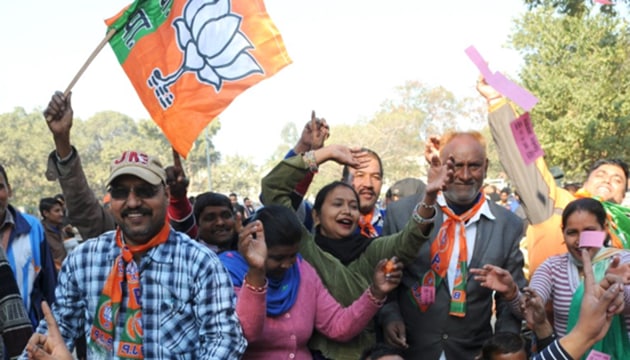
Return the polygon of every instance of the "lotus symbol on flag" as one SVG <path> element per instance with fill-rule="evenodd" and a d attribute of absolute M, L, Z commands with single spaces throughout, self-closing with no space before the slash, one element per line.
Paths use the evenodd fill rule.
<path fill-rule="evenodd" d="M 167 109 L 174 103 L 174 95 L 169 89 L 185 72 L 194 72 L 199 82 L 212 85 L 217 93 L 221 90 L 224 80 L 236 81 L 256 73 L 262 74 L 263 70 L 254 57 L 246 51 L 255 47 L 240 29 L 242 17 L 230 12 L 231 6 L 230 0 L 189 0 L 184 7 L 182 15 L 173 21 L 177 36 L 177 43 L 184 56 L 181 67 L 169 75 L 164 76 L 159 68 L 155 68 L 147 81 L 148 85 L 152 88 L 163 109 Z"/>

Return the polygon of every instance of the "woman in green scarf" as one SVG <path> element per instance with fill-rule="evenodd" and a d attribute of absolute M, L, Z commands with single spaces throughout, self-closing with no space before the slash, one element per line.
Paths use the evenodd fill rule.
<path fill-rule="evenodd" d="M 611 238 L 607 231 L 607 216 L 606 211 L 600 202 L 591 198 L 582 198 L 573 201 L 566 206 L 562 214 L 562 232 L 568 252 L 564 254 L 550 257 L 536 270 L 531 279 L 527 296 L 522 294 L 511 279 L 506 271 L 492 266 L 486 266 L 481 269 L 471 269 L 476 279 L 485 286 L 503 294 L 507 300 L 512 300 L 513 311 L 518 314 L 522 314 L 520 303 L 525 301 L 528 296 L 537 298 L 534 303 L 543 304 L 552 301 L 554 318 L 553 327 L 557 337 L 565 336 L 576 324 L 584 291 L 583 274 L 582 247 L 588 247 L 596 282 L 601 281 L 608 272 L 622 277 L 626 285 L 624 289 L 626 305 L 625 314 L 617 315 L 604 339 L 596 344 L 593 349 L 608 354 L 614 359 L 622 359 L 630 353 L 630 344 L 628 333 L 630 324 L 630 288 L 630 251 L 608 247 Z M 588 236 L 585 231 L 596 237 L 599 233 L 604 242 L 602 246 L 581 244 L 580 239 Z"/>

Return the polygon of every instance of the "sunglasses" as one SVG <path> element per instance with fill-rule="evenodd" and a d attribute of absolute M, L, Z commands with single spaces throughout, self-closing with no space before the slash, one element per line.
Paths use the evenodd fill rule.
<path fill-rule="evenodd" d="M 136 186 L 130 188 L 121 186 L 111 187 L 109 190 L 110 194 L 113 199 L 122 200 L 127 199 L 132 190 L 136 197 L 143 199 L 149 199 L 154 197 L 159 191 L 159 187 L 147 184 L 142 185 Z"/>

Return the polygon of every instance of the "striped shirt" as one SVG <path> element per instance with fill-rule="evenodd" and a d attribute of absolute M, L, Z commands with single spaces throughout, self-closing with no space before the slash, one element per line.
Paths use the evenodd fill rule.
<path fill-rule="evenodd" d="M 576 289 L 580 283 L 579 275 L 577 273 L 577 267 L 572 263 L 569 252 L 564 254 L 553 256 L 544 261 L 533 275 L 529 285 L 541 298 L 543 303 L 547 303 L 548 300 L 552 300 L 554 319 L 554 329 L 558 337 L 566 336 L 567 330 L 570 306 Z M 624 286 L 624 293 L 625 302 L 627 310 L 630 306 L 630 286 Z M 621 263 L 630 263 L 630 252 L 625 252 L 621 257 Z M 626 315 L 625 320 L 627 328 L 630 329 L 630 317 Z"/>
<path fill-rule="evenodd" d="M 239 359 L 244 352 L 246 344 L 239 321 L 235 313 L 236 300 L 229 275 L 217 257 L 211 250 L 182 233 L 171 230 L 167 241 L 151 249 L 143 255 L 139 268 L 142 296 L 143 355 L 145 359 Z M 115 232 L 111 231 L 83 243 L 70 253 L 64 262 L 59 276 L 59 285 L 56 290 L 56 302 L 53 306 L 53 313 L 58 322 L 61 333 L 69 349 L 73 349 L 75 339 L 82 334 L 89 334 L 94 318 L 98 300 L 116 258 L 121 252 L 115 241 Z M 125 316 L 126 300 L 125 296 L 117 321 L 116 334 L 121 334 Z M 42 320 L 37 332 L 46 333 L 46 322 Z M 97 357 L 88 348 L 88 359 Z M 118 337 L 113 344 L 115 349 L 118 344 Z"/>
<path fill-rule="evenodd" d="M 539 353 L 533 357 L 533 360 L 573 360 L 573 358 L 563 349 L 558 340 L 557 339 Z"/>

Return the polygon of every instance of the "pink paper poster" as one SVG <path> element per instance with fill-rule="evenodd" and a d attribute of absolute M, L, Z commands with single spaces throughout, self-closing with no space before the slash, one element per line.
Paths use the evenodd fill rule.
<path fill-rule="evenodd" d="M 540 157 L 544 155 L 544 153 L 533 129 L 529 113 L 524 113 L 518 118 L 512 121 L 510 124 L 513 136 L 526 165 L 530 164 Z"/>
<path fill-rule="evenodd" d="M 586 359 L 587 360 L 610 360 L 611 358 L 611 356 L 607 354 L 600 352 L 596 350 L 591 350 L 591 351 Z"/>
<path fill-rule="evenodd" d="M 603 231 L 582 231 L 580 234 L 579 247 L 591 247 L 602 248 L 603 244 L 607 234 Z"/>

